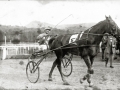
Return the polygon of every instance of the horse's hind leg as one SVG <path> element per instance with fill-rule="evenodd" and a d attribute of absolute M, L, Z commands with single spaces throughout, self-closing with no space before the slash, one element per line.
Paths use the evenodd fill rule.
<path fill-rule="evenodd" d="M 57 50 L 59 51 L 55 52 L 57 57 L 56 61 L 57 65 L 57 67 L 61 76 L 62 80 L 64 83 L 64 85 L 69 85 L 69 83 L 68 83 L 63 75 L 61 68 L 61 63 L 63 56 L 64 58 L 65 52 L 61 51 L 63 50 Z"/>
<path fill-rule="evenodd" d="M 61 66 L 61 59 L 59 58 L 60 59 L 56 59 L 58 60 L 57 63 L 57 67 L 60 73 L 62 80 L 64 83 L 64 85 L 69 85 L 69 84 L 64 77 L 62 73 Z"/>
<path fill-rule="evenodd" d="M 62 73 L 61 66 L 61 61 L 65 54 L 61 51 L 63 50 L 57 50 L 59 51 L 55 51 L 55 53 L 57 57 L 57 58 L 54 62 L 52 66 L 51 70 L 49 74 L 49 79 L 47 80 L 52 81 L 52 75 L 53 71 L 57 64 L 57 67 L 60 73 L 62 80 L 66 86 L 67 84 L 68 86 L 68 83 L 65 79 Z"/>
<path fill-rule="evenodd" d="M 47 80 L 52 81 L 52 75 L 53 71 L 57 64 L 55 59 L 55 61 L 53 63 L 52 67 L 49 74 L 49 79 Z"/>

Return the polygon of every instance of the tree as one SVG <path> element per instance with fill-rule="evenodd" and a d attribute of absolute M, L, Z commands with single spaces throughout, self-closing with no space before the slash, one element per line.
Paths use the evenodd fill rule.
<path fill-rule="evenodd" d="M 41 29 L 39 28 L 38 27 L 37 33 L 40 34 L 41 33 Z"/>
<path fill-rule="evenodd" d="M 70 34 L 69 28 L 66 32 L 68 33 L 66 34 Z"/>

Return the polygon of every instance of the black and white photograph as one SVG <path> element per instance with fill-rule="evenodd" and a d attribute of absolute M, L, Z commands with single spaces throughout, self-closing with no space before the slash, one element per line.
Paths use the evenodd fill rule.
<path fill-rule="evenodd" d="M 0 90 L 120 90 L 120 27 L 120 0 L 1 0 L 0 3 Z"/>

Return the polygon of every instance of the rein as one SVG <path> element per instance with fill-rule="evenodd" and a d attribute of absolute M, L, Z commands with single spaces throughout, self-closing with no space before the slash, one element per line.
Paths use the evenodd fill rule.
<path fill-rule="evenodd" d="M 68 35 L 81 34 L 81 33 L 85 34 L 90 35 L 103 36 L 107 36 L 103 34 L 97 34 L 91 33 L 82 33 L 85 31 L 82 31 L 79 33 L 67 34 L 61 34 L 64 35 Z M 53 36 L 55 35 L 50 35 Z M 112 35 L 107 35 L 110 36 Z"/>
<path fill-rule="evenodd" d="M 69 49 L 74 48 L 87 47 L 92 46 L 93 47 L 100 46 L 98 45 L 79 45 L 81 46 L 76 46 L 70 47 L 60 48 L 63 49 Z"/>
<path fill-rule="evenodd" d="M 52 53 L 51 52 L 56 50 L 63 49 L 76 48 L 83 47 L 94 46 L 95 47 L 100 45 L 84 45 L 71 47 L 64 47 L 68 45 L 69 45 L 78 41 L 81 41 L 79 40 L 77 40 L 76 41 L 66 44 L 57 48 L 50 50 L 49 51 L 44 53 L 44 54 L 43 54 L 39 56 L 44 56 L 45 55 L 45 57 L 48 53 Z M 81 40 L 84 40 L 85 39 L 86 41 L 86 38 L 82 39 Z"/>

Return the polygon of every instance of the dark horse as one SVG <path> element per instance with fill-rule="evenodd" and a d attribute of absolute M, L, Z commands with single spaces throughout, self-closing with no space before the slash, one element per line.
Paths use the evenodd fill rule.
<path fill-rule="evenodd" d="M 52 66 L 51 70 L 49 74 L 49 79 L 47 80 L 52 81 L 52 74 L 55 67 L 57 66 L 58 69 L 60 73 L 62 79 L 65 85 L 68 85 L 69 84 L 65 79 L 62 73 L 61 68 L 61 61 L 64 56 L 69 53 L 80 56 L 84 59 L 84 61 L 86 64 L 88 68 L 87 73 L 83 78 L 82 77 L 80 81 L 81 83 L 85 80 L 87 80 L 89 84 L 90 87 L 92 84 L 90 78 L 91 78 L 91 74 L 95 73 L 94 72 L 94 70 L 92 68 L 93 63 L 94 59 L 95 55 L 96 56 L 99 51 L 99 44 L 103 36 L 102 34 L 107 33 L 112 34 L 110 35 L 115 36 L 117 33 L 118 27 L 115 22 L 114 22 L 110 16 L 108 18 L 107 16 L 105 20 L 98 23 L 82 33 L 81 35 L 81 32 L 78 36 L 78 37 L 74 43 L 71 43 L 69 44 L 70 37 L 73 35 L 60 35 L 55 38 L 51 38 L 49 41 L 49 45 L 51 50 L 54 50 L 55 54 L 57 57 L 57 58 L 54 62 Z M 54 49 L 58 48 L 59 49 L 55 50 Z M 59 48 L 60 47 L 62 48 Z"/>
<path fill-rule="evenodd" d="M 118 50 L 119 51 L 119 55 L 120 57 L 120 29 L 119 29 L 117 34 L 116 37 L 117 42 L 116 45 L 116 50 Z"/>

